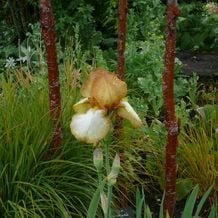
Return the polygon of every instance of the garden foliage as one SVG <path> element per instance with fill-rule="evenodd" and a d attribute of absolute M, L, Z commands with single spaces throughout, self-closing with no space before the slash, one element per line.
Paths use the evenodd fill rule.
<path fill-rule="evenodd" d="M 115 72 L 117 68 L 116 50 L 117 26 L 117 1 L 84 0 L 79 2 L 52 0 L 56 19 L 58 64 L 60 68 L 60 74 L 62 106 L 63 140 L 61 153 L 49 161 L 46 155 L 51 141 L 52 131 L 49 115 L 47 80 L 47 69 L 45 57 L 45 48 L 42 42 L 38 17 L 25 16 L 26 28 L 24 36 L 20 41 L 11 16 L 8 1 L 4 0 L 0 4 L 4 10 L 1 15 L 0 27 L 2 34 L 0 38 L 0 189 L 0 214 L 6 217 L 78 217 L 86 216 L 91 199 L 95 192 L 98 182 L 95 177 L 96 171 L 92 165 L 92 147 L 76 140 L 72 135 L 69 127 L 71 119 L 74 114 L 73 105 L 81 99 L 80 89 L 82 84 L 88 77 L 90 72 L 97 67 L 103 67 L 110 71 Z M 164 18 L 165 7 L 159 0 L 135 1 L 129 0 L 126 52 L 126 68 L 125 77 L 128 88 L 128 100 L 142 119 L 143 127 L 138 130 L 132 129 L 128 122 L 124 121 L 124 138 L 118 143 L 109 137 L 110 145 L 109 150 L 113 153 L 121 148 L 124 152 L 120 172 L 114 190 L 117 197 L 113 199 L 112 207 L 116 209 L 120 206 L 119 202 L 128 199 L 130 205 L 135 205 L 136 186 L 143 186 L 145 194 L 144 200 L 148 203 L 153 201 L 157 208 L 163 192 L 164 182 L 164 149 L 166 138 L 166 133 L 163 122 L 163 106 L 162 83 L 164 41 Z M 215 96 L 217 91 L 215 87 L 210 88 L 210 93 L 200 91 L 198 75 L 188 78 L 181 73 L 182 63 L 176 58 L 175 78 L 175 86 L 176 112 L 180 122 L 180 139 L 178 161 L 177 201 L 187 197 L 196 184 L 199 184 L 198 196 L 202 196 L 212 184 L 213 186 L 210 197 L 211 202 L 217 202 L 218 158 L 217 109 Z M 178 23 L 178 49 L 207 50 L 217 50 L 216 15 L 208 12 L 204 4 L 193 3 L 182 5 L 182 15 Z M 38 7 L 35 1 L 23 1 L 27 8 L 37 12 Z M 124 186 L 128 191 L 128 196 L 123 197 L 121 191 Z M 203 26 L 207 35 L 201 30 Z"/>

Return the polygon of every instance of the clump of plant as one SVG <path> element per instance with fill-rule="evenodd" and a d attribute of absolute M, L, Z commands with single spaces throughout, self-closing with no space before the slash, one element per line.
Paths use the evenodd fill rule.
<path fill-rule="evenodd" d="M 189 180 L 193 184 L 199 184 L 201 193 L 205 192 L 211 184 L 214 184 L 214 191 L 215 200 L 217 197 L 217 191 L 218 183 L 217 185 L 218 173 L 218 158 L 217 154 L 218 150 L 217 143 L 218 145 L 218 135 L 216 131 L 217 127 L 218 109 L 216 105 L 206 105 L 202 107 L 197 109 L 197 113 L 198 113 L 192 123 L 187 126 L 185 130 L 181 132 L 179 152 L 179 174 L 181 178 L 185 178 Z"/>
<path fill-rule="evenodd" d="M 91 166 L 91 161 L 86 157 L 91 155 L 91 148 L 84 146 L 79 146 L 77 142 L 72 142 L 72 137 L 69 131 L 65 131 L 63 138 L 62 152 L 57 156 L 53 156 L 52 160 L 48 160 L 48 153 L 52 135 L 52 130 L 49 115 L 47 80 L 39 75 L 27 75 L 22 72 L 17 77 L 15 72 L 12 77 L 10 73 L 5 79 L 1 74 L 0 85 L 1 92 L 0 97 L 1 106 L 0 111 L 0 187 L 0 214 L 4 217 L 56 217 L 77 217 L 85 216 L 87 208 L 93 192 L 97 184 L 95 179 L 91 176 L 94 172 Z M 65 129 L 69 129 L 69 123 L 64 122 Z"/>
<path fill-rule="evenodd" d="M 147 114 L 149 118 L 155 117 L 156 118 L 160 118 L 163 113 L 162 75 L 164 66 L 163 58 L 164 54 L 164 37 L 162 27 L 164 12 L 164 8 L 159 1 L 145 2 L 137 1 L 132 5 L 136 5 L 129 11 L 128 22 L 128 28 L 132 30 L 127 35 L 126 54 L 125 52 L 126 60 L 126 71 L 125 78 L 132 94 L 141 100 L 144 100 L 144 103 L 148 109 Z M 175 69 L 175 95 L 176 101 L 187 94 L 188 81 L 181 73 L 181 62 L 176 58 Z"/>
<path fill-rule="evenodd" d="M 205 205 L 208 198 L 211 193 L 213 186 L 210 186 L 206 192 L 205 192 L 201 198 L 198 198 L 199 191 L 199 187 L 197 184 L 193 189 L 191 193 L 188 197 L 185 203 L 184 208 L 181 212 L 181 214 L 176 214 L 176 216 L 180 216 L 183 218 L 201 217 L 204 212 Z M 136 218 L 141 218 L 142 216 L 146 218 L 152 218 L 154 214 L 155 213 L 152 213 L 149 207 L 150 206 L 146 204 L 146 195 L 142 188 L 142 194 L 137 188 L 136 195 Z M 217 213 L 217 209 L 216 206 L 218 206 L 214 203 L 207 211 L 208 214 L 207 214 L 209 218 L 215 218 Z M 161 202 L 158 217 L 160 218 L 164 218 L 163 205 L 164 194 Z M 169 214 L 166 214 L 166 217 L 169 218 Z"/>
<path fill-rule="evenodd" d="M 178 41 L 177 43 L 179 48 L 183 50 L 194 50 L 192 51 L 201 50 L 206 50 L 206 51 L 210 50 L 217 51 L 218 47 L 217 38 L 217 25 L 216 25 L 218 18 L 216 10 L 217 6 L 218 5 L 210 3 L 206 4 L 199 2 L 195 2 L 191 3 L 181 4 L 181 15 L 178 21 L 178 26 L 177 24 L 178 32 Z"/>

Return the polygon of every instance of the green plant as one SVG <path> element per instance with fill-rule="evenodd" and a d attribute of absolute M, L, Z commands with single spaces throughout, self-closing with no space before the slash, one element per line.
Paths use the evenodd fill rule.
<path fill-rule="evenodd" d="M 194 185 L 199 184 L 201 193 L 205 192 L 211 184 L 214 184 L 215 194 L 217 189 L 217 139 L 217 105 L 207 105 L 198 109 L 194 112 L 196 117 L 190 117 L 190 107 L 188 102 L 188 104 L 181 100 L 181 104 L 177 108 L 177 115 L 181 120 L 180 133 L 177 162 L 178 164 L 177 192 L 177 201 L 185 198 Z M 126 152 L 125 154 L 128 158 L 129 162 L 126 169 L 129 174 L 133 171 L 144 177 L 144 180 L 142 181 L 135 175 L 136 182 L 143 182 L 146 192 L 154 189 L 158 194 L 158 190 L 164 190 L 164 155 L 164 143 L 166 140 L 166 132 L 163 123 L 156 119 L 153 119 L 150 123 L 144 126 L 143 131 L 145 135 L 137 135 L 138 138 L 137 143 L 134 143 L 134 137 L 127 137 L 129 141 L 124 144 L 135 145 L 131 147 L 131 152 Z M 129 171 L 131 165 L 135 169 Z M 143 137 L 143 141 L 139 140 Z"/>
<path fill-rule="evenodd" d="M 145 202 L 145 195 L 143 189 L 142 190 L 142 195 L 140 192 L 138 188 L 137 187 L 136 196 L 136 218 L 140 218 L 142 217 L 147 218 L 151 218 L 152 216 L 152 212 L 151 212 L 149 207 Z"/>
<path fill-rule="evenodd" d="M 191 77 L 189 81 L 188 92 L 188 98 L 191 104 L 192 108 L 196 108 L 198 103 L 199 96 L 197 96 L 201 93 L 198 91 L 200 86 L 198 82 L 199 78 L 195 72 L 192 77 Z"/>
<path fill-rule="evenodd" d="M 2 64 L 0 65 L 0 69 L 3 69 L 10 70 L 11 68 L 22 68 L 22 70 L 30 72 L 35 73 L 35 72 L 40 73 L 44 72 L 46 66 L 45 57 L 45 50 L 44 46 L 42 42 L 40 28 L 39 23 L 34 23 L 36 24 L 29 24 L 29 30 L 26 34 L 26 39 L 21 42 L 19 41 L 17 46 L 12 44 L 8 46 L 4 46 L 2 50 L 1 51 L 0 56 Z M 8 61 L 13 59 L 13 67 L 9 64 L 7 64 Z"/>
<path fill-rule="evenodd" d="M 112 166 L 110 168 L 110 161 L 109 146 L 108 142 L 105 142 L 104 148 L 105 154 L 105 163 L 104 165 L 103 162 L 103 153 L 101 149 L 102 148 L 96 148 L 93 154 L 93 161 L 97 171 L 98 176 L 99 188 L 97 189 L 95 194 L 94 194 L 92 199 L 87 213 L 87 217 L 90 218 L 95 217 L 98 206 L 99 201 L 101 201 L 101 206 L 105 218 L 109 217 L 113 217 L 112 206 L 111 208 L 112 198 L 112 193 L 113 187 L 115 184 L 119 173 L 120 167 L 120 158 L 118 154 L 115 155 Z M 106 175 L 107 175 L 104 179 L 103 174 L 103 166 L 105 165 L 106 171 Z M 105 184 L 107 184 L 107 195 L 105 194 L 104 189 Z"/>
<path fill-rule="evenodd" d="M 190 4 L 181 4 L 181 15 L 178 21 L 178 26 L 177 24 L 178 32 L 177 36 L 178 40 L 177 44 L 179 48 L 183 50 L 212 50 L 217 51 L 218 47 L 217 40 L 217 32 L 218 30 L 216 25 L 218 17 L 216 13 L 212 13 L 205 9 L 206 4 L 199 2 L 194 2 Z"/>
<path fill-rule="evenodd" d="M 24 74 L 23 79 L 16 80 L 10 73 L 5 79 L 1 74 L 0 87 L 1 91 L 0 100 L 1 104 L 0 113 L 0 211 L 1 216 L 6 217 L 76 217 L 80 217 L 85 215 L 92 193 L 96 187 L 97 181 L 91 176 L 94 172 L 91 163 L 87 157 L 92 153 L 91 149 L 72 140 L 72 137 L 68 129 L 69 123 L 64 123 L 65 132 L 63 139 L 63 151 L 57 156 L 48 161 L 47 154 L 52 135 L 52 130 L 49 118 L 48 95 L 48 91 L 45 78 L 38 79 L 42 75 L 31 75 L 30 80 L 23 80 L 29 77 Z"/>
<path fill-rule="evenodd" d="M 153 34 L 150 40 L 131 42 L 127 44 L 126 59 L 126 67 L 127 69 L 126 78 L 128 85 L 132 91 L 137 97 L 136 91 L 141 95 L 142 93 L 146 100 L 145 102 L 149 108 L 149 116 L 159 117 L 162 110 L 163 104 L 162 88 L 163 56 L 163 37 Z M 181 64 L 177 58 L 176 62 L 175 97 L 177 102 L 181 97 L 186 95 L 188 86 L 188 80 L 181 75 Z"/>
<path fill-rule="evenodd" d="M 106 179 L 103 178 L 103 154 L 100 141 L 105 138 L 108 133 L 111 129 L 112 123 L 111 121 L 115 114 L 127 119 L 136 128 L 142 126 L 142 121 L 128 102 L 126 97 L 127 91 L 127 86 L 125 82 L 119 79 L 116 75 L 109 72 L 102 68 L 97 68 L 90 73 L 89 77 L 82 86 L 81 93 L 84 98 L 74 105 L 73 107 L 76 113 L 73 116 L 70 125 L 71 131 L 75 138 L 81 141 L 84 141 L 89 144 L 93 144 L 94 147 L 99 146 L 94 150 L 93 161 L 97 170 L 99 185 L 99 187 L 94 195 L 89 207 L 87 216 L 90 218 L 94 216 L 95 218 L 99 200 L 101 199 L 101 206 L 105 217 L 112 217 L 112 211 L 111 206 L 112 198 L 112 187 L 116 182 L 120 168 L 120 158 L 118 154 L 116 154 L 112 165 L 110 168 L 110 162 L 109 143 L 105 141 L 105 157 Z M 104 185 L 107 184 L 107 197 L 104 192 Z"/>
<path fill-rule="evenodd" d="M 197 199 L 199 192 L 199 187 L 200 186 L 196 185 L 187 199 L 185 204 L 184 209 L 182 212 L 182 218 L 200 217 L 200 213 L 202 212 L 203 207 L 212 191 L 213 186 L 209 187 L 207 191 L 202 196 L 198 202 Z M 152 218 L 152 213 L 149 208 L 145 201 L 146 197 L 142 189 L 142 195 L 138 189 L 137 188 L 136 195 L 136 218 L 144 217 L 145 218 Z M 208 217 L 213 218 L 217 217 L 216 216 L 217 210 L 215 202 L 210 208 L 209 212 Z M 163 208 L 163 200 L 165 195 L 164 194 L 160 205 L 159 218 L 160 218 L 164 217 Z M 170 215 L 166 215 L 167 218 Z M 178 214 L 175 215 L 178 216 Z"/>
<path fill-rule="evenodd" d="M 128 21 L 128 28 L 132 30 L 128 35 L 126 49 L 126 72 L 125 77 L 128 85 L 136 97 L 137 95 L 143 95 L 146 100 L 145 102 L 148 106 L 149 111 L 148 112 L 149 116 L 154 116 L 152 117 L 158 118 L 161 114 L 163 105 L 162 86 L 162 75 L 164 67 L 163 66 L 164 39 L 163 34 L 161 31 L 161 19 L 163 19 L 159 16 L 163 14 L 163 10 L 162 6 L 158 5 L 156 0 L 154 3 L 149 3 L 143 4 L 142 2 L 138 3 L 135 10 L 130 10 Z M 175 95 L 176 101 L 187 94 L 188 81 L 181 74 L 181 62 L 176 58 L 175 73 Z M 151 13 L 151 10 L 160 13 L 155 19 Z M 142 33 L 141 25 L 144 30 L 148 30 Z M 143 19 L 142 23 L 142 16 L 147 16 Z M 142 12 L 143 9 L 143 15 Z"/>
<path fill-rule="evenodd" d="M 86 0 L 71 2 L 72 1 L 67 1 L 61 2 L 57 0 L 53 0 L 54 14 L 55 12 L 57 22 L 56 27 L 57 25 L 57 33 L 61 42 L 64 37 L 65 37 L 63 33 L 68 33 L 68 35 L 74 35 L 75 33 L 75 28 L 77 25 L 77 29 L 78 27 L 82 46 L 84 50 L 89 49 L 90 49 L 101 41 L 102 37 L 100 31 L 96 31 L 96 22 L 94 18 L 94 13 L 93 13 L 95 9 L 91 2 L 85 1 Z"/>
<path fill-rule="evenodd" d="M 205 192 L 211 184 L 215 184 L 214 185 L 215 192 L 217 192 L 217 183 L 218 173 L 217 171 L 218 167 L 217 163 L 218 158 L 217 153 L 217 149 L 218 139 L 216 131 L 217 111 L 218 111 L 216 105 L 208 107 L 206 105 L 204 108 L 198 109 L 200 116 L 196 115 L 195 121 L 190 124 L 181 132 L 180 139 L 180 144 L 178 153 L 179 173 L 179 177 L 189 179 L 194 184 L 199 184 L 201 193 Z"/>

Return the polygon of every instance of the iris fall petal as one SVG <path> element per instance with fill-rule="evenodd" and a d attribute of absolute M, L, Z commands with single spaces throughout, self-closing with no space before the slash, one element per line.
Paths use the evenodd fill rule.
<path fill-rule="evenodd" d="M 105 116 L 105 114 L 104 110 L 95 109 L 91 108 L 86 113 L 82 114 L 77 114 L 73 116 L 70 126 L 72 134 L 79 140 L 84 141 L 88 143 L 92 143 L 95 144 L 106 136 L 110 128 L 111 124 L 111 122 L 109 118 Z"/>
<path fill-rule="evenodd" d="M 122 100 L 118 106 L 117 113 L 120 116 L 130 121 L 132 125 L 136 128 L 140 127 L 142 126 L 142 122 L 138 115 L 134 110 L 130 104 L 125 100 Z"/>

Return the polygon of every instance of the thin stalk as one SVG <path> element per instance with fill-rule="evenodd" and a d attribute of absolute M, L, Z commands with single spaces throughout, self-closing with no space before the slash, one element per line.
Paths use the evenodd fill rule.
<path fill-rule="evenodd" d="M 107 191 L 107 217 L 111 218 L 109 217 L 111 217 L 111 208 L 112 192 L 112 184 L 111 186 L 108 182 Z M 107 176 L 109 175 L 111 170 L 110 166 L 109 145 L 107 141 L 105 144 L 105 152 L 106 168 L 106 172 Z"/>
<path fill-rule="evenodd" d="M 176 167 L 176 151 L 178 144 L 178 139 L 179 129 L 178 124 L 175 113 L 174 90 L 173 84 L 174 82 L 174 67 L 175 57 L 176 35 L 176 20 L 179 15 L 179 10 L 177 6 L 177 0 L 168 0 L 167 7 L 167 20 L 166 31 L 165 54 L 165 59 L 163 79 L 163 87 L 164 103 L 165 125 L 168 131 L 167 141 L 166 148 L 166 156 L 165 179 L 165 189 L 164 210 L 164 214 L 169 213 L 170 217 L 173 217 L 176 200 Z"/>
<path fill-rule="evenodd" d="M 48 74 L 49 87 L 50 111 L 51 120 L 53 127 L 53 135 L 51 147 L 53 153 L 57 152 L 60 148 L 62 136 L 61 113 L 61 97 L 60 92 L 59 75 L 57 59 L 56 46 L 56 35 L 54 25 L 55 27 L 55 22 L 50 1 L 51 0 L 40 0 L 40 19 L 42 31 L 43 36 L 46 49 L 47 56 Z"/>
<path fill-rule="evenodd" d="M 103 178 L 102 174 L 102 170 L 98 170 L 97 172 L 98 176 L 98 182 L 100 189 L 100 196 L 103 196 L 104 192 L 103 187 L 103 182 L 102 178 Z M 106 211 L 106 215 L 104 210 L 103 207 L 102 208 L 104 213 L 105 218 L 107 216 L 107 212 Z"/>
<path fill-rule="evenodd" d="M 112 185 L 108 185 L 108 197 L 107 195 L 108 201 L 108 218 L 111 218 L 112 217 L 111 206 L 112 196 L 113 186 Z"/>
<path fill-rule="evenodd" d="M 97 175 L 98 173 L 98 181 L 100 189 L 100 194 L 103 194 L 102 179 L 102 171 L 98 171 Z"/>

